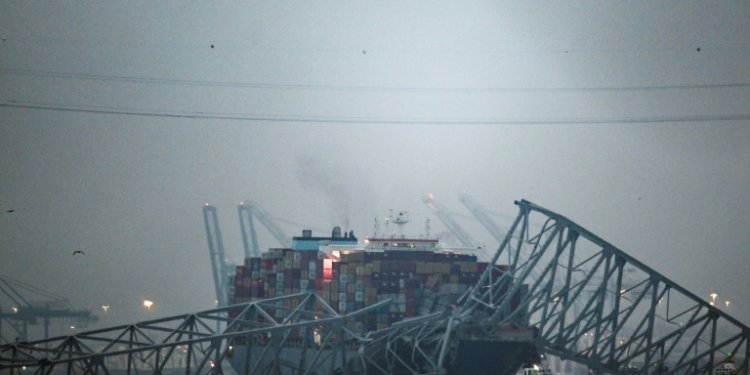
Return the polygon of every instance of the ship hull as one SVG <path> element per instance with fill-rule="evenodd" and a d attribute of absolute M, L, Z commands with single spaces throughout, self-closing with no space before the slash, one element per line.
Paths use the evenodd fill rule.
<path fill-rule="evenodd" d="M 310 375 L 324 375 L 345 373 L 354 374 L 379 374 L 383 371 L 374 368 L 364 369 L 357 350 L 353 348 L 343 350 L 327 350 L 317 351 L 317 349 L 296 347 L 286 347 L 276 353 L 273 348 L 239 346 L 235 348 L 230 362 L 234 370 L 240 374 L 266 374 L 295 375 L 300 373 L 298 369 L 310 367 L 314 370 L 306 373 Z M 526 363 L 533 362 L 538 355 L 532 342 L 476 340 L 459 340 L 452 361 L 445 366 L 446 375 L 513 375 Z M 390 374 L 412 374 L 404 365 L 390 369 Z M 417 364 L 409 363 L 409 367 L 418 368 Z"/>

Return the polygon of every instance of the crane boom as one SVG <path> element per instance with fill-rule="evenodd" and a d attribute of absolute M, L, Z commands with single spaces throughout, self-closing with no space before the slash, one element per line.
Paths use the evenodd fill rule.
<path fill-rule="evenodd" d="M 0 275 L 0 300 L 9 299 L 13 306 L 10 312 L 4 312 L 0 306 L 0 341 L 10 342 L 7 337 L 2 336 L 2 322 L 7 322 L 20 340 L 28 339 L 28 326 L 37 324 L 41 320 L 44 326 L 44 337 L 49 338 L 49 326 L 52 319 L 72 319 L 80 325 L 86 325 L 90 322 L 94 322 L 99 319 L 88 310 L 74 310 L 67 298 L 9 277 Z"/>
<path fill-rule="evenodd" d="M 484 210 L 468 193 L 464 192 L 464 193 L 459 194 L 458 198 L 479 222 L 484 228 L 488 230 L 495 240 L 497 240 L 499 243 L 503 241 L 506 233 Z"/>
<path fill-rule="evenodd" d="M 454 234 L 461 244 L 466 247 L 476 247 L 476 242 L 472 238 L 442 207 L 435 199 L 432 194 L 423 194 L 422 200 L 433 213 L 440 219 L 450 232 Z"/>
<path fill-rule="evenodd" d="M 260 256 L 260 250 L 254 223 L 253 218 L 253 209 L 251 205 L 247 205 L 245 201 L 242 201 L 238 207 L 238 212 L 242 237 L 244 252 L 245 257 Z"/>
<path fill-rule="evenodd" d="M 209 251 L 211 262 L 217 302 L 220 307 L 227 306 L 228 294 L 228 272 L 225 258 L 225 254 L 222 237 L 219 226 L 216 208 L 207 204 L 203 208 L 203 213 Z"/>
<path fill-rule="evenodd" d="M 250 213 L 260 221 L 280 244 L 285 248 L 291 248 L 292 244 L 289 236 L 273 221 L 271 219 L 264 209 L 262 209 L 258 203 L 253 201 L 244 201 L 244 205 L 251 207 Z"/>

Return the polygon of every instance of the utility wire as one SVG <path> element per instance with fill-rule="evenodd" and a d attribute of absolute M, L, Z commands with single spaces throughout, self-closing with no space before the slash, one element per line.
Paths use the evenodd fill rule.
<path fill-rule="evenodd" d="M 750 82 L 723 83 L 684 85 L 663 85 L 576 87 L 429 87 L 407 86 L 366 86 L 344 85 L 294 84 L 247 82 L 211 81 L 125 76 L 47 71 L 25 69 L 0 68 L 0 73 L 11 75 L 37 77 L 103 81 L 168 85 L 244 88 L 281 90 L 338 91 L 383 92 L 413 92 L 417 93 L 442 92 L 473 93 L 506 92 L 608 92 L 690 90 L 713 89 L 740 88 L 750 87 Z"/>
<path fill-rule="evenodd" d="M 440 125 L 533 125 L 556 124 L 603 124 L 697 122 L 750 120 L 750 113 L 705 115 L 681 115 L 606 117 L 558 118 L 440 118 L 384 118 L 362 117 L 322 116 L 298 116 L 254 114 L 241 114 L 186 111 L 171 111 L 91 106 L 80 106 L 0 100 L 0 107 L 39 110 L 131 116 L 194 119 L 270 122 L 301 123 L 381 124 Z"/>

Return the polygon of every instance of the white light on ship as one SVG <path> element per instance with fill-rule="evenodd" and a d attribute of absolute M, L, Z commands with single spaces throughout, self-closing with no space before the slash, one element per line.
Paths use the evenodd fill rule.
<path fill-rule="evenodd" d="M 110 307 L 109 305 L 102 305 L 101 308 L 103 309 L 104 313 L 107 313 Z"/>
<path fill-rule="evenodd" d="M 144 300 L 143 301 L 143 306 L 148 310 L 150 310 L 154 304 L 154 302 L 150 300 L 146 299 Z"/>

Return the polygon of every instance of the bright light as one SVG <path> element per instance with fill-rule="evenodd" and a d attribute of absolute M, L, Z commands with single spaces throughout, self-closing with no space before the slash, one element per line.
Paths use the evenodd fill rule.
<path fill-rule="evenodd" d="M 152 309 L 151 308 L 154 304 L 154 302 L 150 300 L 147 299 L 143 301 L 143 306 L 148 310 Z"/>
<path fill-rule="evenodd" d="M 540 370 L 540 366 L 538 364 L 534 364 L 533 367 L 533 368 L 535 371 L 539 371 Z"/>
<path fill-rule="evenodd" d="M 102 305 L 101 308 L 103 309 L 104 313 L 107 313 L 110 307 L 109 305 Z"/>
<path fill-rule="evenodd" d="M 72 330 L 74 330 L 76 327 L 73 325 L 71 325 L 70 328 Z"/>
<path fill-rule="evenodd" d="M 26 366 L 22 366 L 21 370 L 24 371 L 26 370 Z"/>
<path fill-rule="evenodd" d="M 711 302 L 715 302 L 715 301 L 718 296 L 719 295 L 715 292 L 713 292 L 709 295 L 711 298 Z"/>
<path fill-rule="evenodd" d="M 331 280 L 332 278 L 332 265 L 333 263 L 332 259 L 327 258 L 323 260 L 323 275 L 325 280 Z"/>
<path fill-rule="evenodd" d="M 18 313 L 19 310 L 18 307 L 14 306 L 12 308 L 13 313 Z"/>
<path fill-rule="evenodd" d="M 730 301 L 728 300 L 725 301 L 725 306 L 728 308 L 730 305 Z"/>
<path fill-rule="evenodd" d="M 213 360 L 211 360 L 210 359 L 209 364 L 211 368 L 215 367 L 215 364 Z"/>

